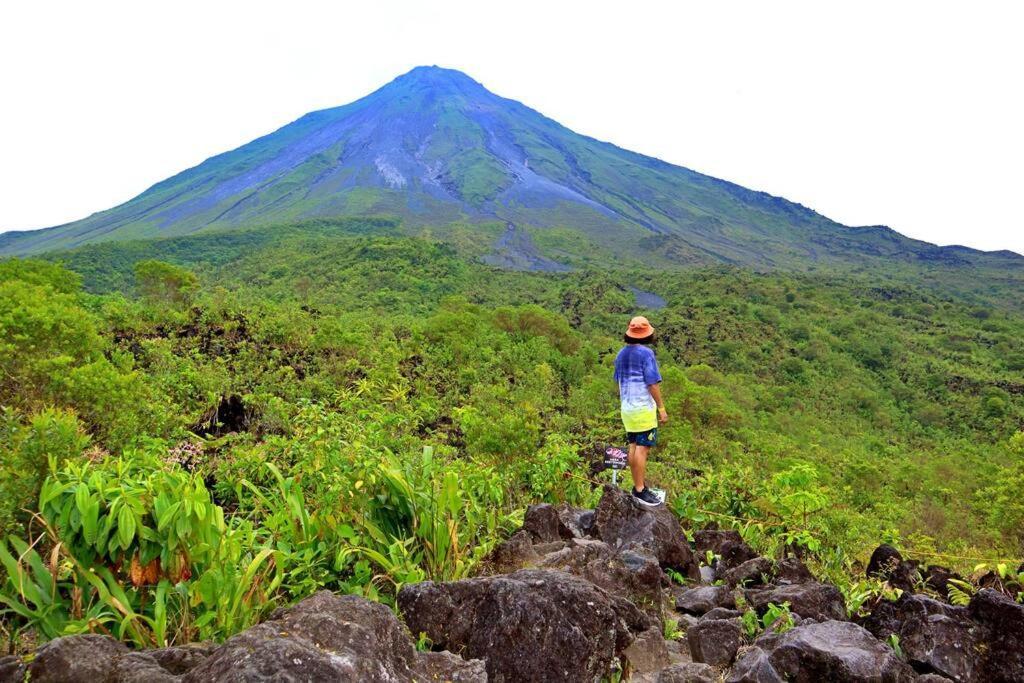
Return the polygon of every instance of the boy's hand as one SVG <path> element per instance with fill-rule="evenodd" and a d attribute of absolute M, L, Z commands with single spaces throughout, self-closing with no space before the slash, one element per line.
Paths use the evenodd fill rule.
<path fill-rule="evenodd" d="M 663 424 L 667 423 L 668 419 L 668 415 L 666 410 L 663 408 L 659 408 L 659 423 Z"/>

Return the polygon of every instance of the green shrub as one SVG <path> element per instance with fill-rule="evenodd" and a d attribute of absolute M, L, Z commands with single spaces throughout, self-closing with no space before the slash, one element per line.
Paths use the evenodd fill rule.
<path fill-rule="evenodd" d="M 136 284 L 139 294 L 151 302 L 175 306 L 187 304 L 198 287 L 198 280 L 194 274 L 188 270 L 172 264 L 156 260 L 145 260 L 135 264 L 134 269 Z"/>
<path fill-rule="evenodd" d="M 11 409 L 1 409 L 0 414 L 0 539 L 12 533 L 22 535 L 31 514 L 37 510 L 40 491 L 48 472 L 79 456 L 90 442 L 74 414 L 69 411 L 48 409 L 32 416 L 26 422 L 22 421 L 19 414 Z"/>
<path fill-rule="evenodd" d="M 47 287 L 58 293 L 69 294 L 77 293 L 81 286 L 81 276 L 57 264 L 39 260 L 31 259 L 12 258 L 0 261 L 0 282 L 16 280 L 34 285 Z"/>

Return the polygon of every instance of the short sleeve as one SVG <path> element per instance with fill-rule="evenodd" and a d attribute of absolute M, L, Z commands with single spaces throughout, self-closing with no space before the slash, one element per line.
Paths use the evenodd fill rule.
<path fill-rule="evenodd" d="M 644 383 L 649 386 L 655 384 L 660 383 L 662 379 L 655 355 L 652 352 L 647 355 L 643 367 Z"/>

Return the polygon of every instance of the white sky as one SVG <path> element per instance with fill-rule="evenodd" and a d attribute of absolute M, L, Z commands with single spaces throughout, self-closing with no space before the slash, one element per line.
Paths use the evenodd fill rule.
<path fill-rule="evenodd" d="M 1024 252 L 1024 220 L 1020 211 L 1024 171 L 1024 3 L 1014 2 L 800 2 L 470 2 L 253 2 L 177 0 L 173 3 L 111 2 L 3 2 L 0 18 L 0 231 L 57 225 L 118 204 L 178 171 L 274 129 L 311 110 L 348 103 L 420 63 L 461 69 L 496 93 L 519 100 L 581 133 L 805 204 L 848 225 L 884 224 L 927 241 Z"/>

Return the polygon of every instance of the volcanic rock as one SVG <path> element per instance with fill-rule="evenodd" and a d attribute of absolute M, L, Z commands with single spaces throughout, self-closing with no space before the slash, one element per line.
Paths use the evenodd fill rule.
<path fill-rule="evenodd" d="M 916 676 L 912 669 L 899 658 L 889 646 L 880 642 L 864 629 L 850 622 L 827 621 L 820 623 L 801 625 L 781 635 L 769 654 L 769 662 L 782 679 L 798 683 L 826 681 L 900 683 L 914 680 Z"/>
<path fill-rule="evenodd" d="M 938 565 L 931 565 L 924 571 L 924 581 L 927 586 L 942 596 L 948 596 L 949 579 L 963 580 L 963 577 L 949 569 Z"/>
<path fill-rule="evenodd" d="M 731 663 L 735 657 L 741 643 L 742 631 L 738 618 L 726 620 L 702 620 L 688 630 L 686 635 L 692 657 L 695 662 L 705 663 L 715 666 L 725 666 Z"/>
<path fill-rule="evenodd" d="M 625 598 L 660 622 L 663 605 L 663 586 L 668 583 L 668 579 L 655 559 L 649 555 L 637 553 L 629 549 L 604 557 L 594 559 L 582 568 L 577 574 L 611 593 Z"/>
<path fill-rule="evenodd" d="M 21 657 L 15 656 L 5 656 L 0 658 L 0 683 L 21 683 L 24 679 L 26 670 L 26 666 Z"/>
<path fill-rule="evenodd" d="M 111 672 L 106 680 L 110 683 L 177 683 L 181 676 L 173 674 L 166 669 L 148 652 L 131 652 L 117 658 L 112 667 Z"/>
<path fill-rule="evenodd" d="M 698 557 L 703 558 L 709 550 L 718 557 L 715 567 L 721 574 L 749 560 L 757 557 L 757 553 L 745 542 L 736 530 L 703 530 L 694 533 L 695 546 Z"/>
<path fill-rule="evenodd" d="M 68 683 L 95 683 L 106 680 L 111 674 L 118 658 L 128 653 L 128 649 L 123 643 L 106 636 L 91 634 L 60 637 L 44 644 L 37 651 L 27 670 L 28 678 L 34 683 L 47 683 L 51 682 Z"/>
<path fill-rule="evenodd" d="M 718 679 L 718 674 L 715 668 L 707 664 L 692 662 L 686 662 L 673 665 L 662 670 L 656 683 L 715 683 Z"/>
<path fill-rule="evenodd" d="M 791 613 L 820 621 L 831 620 L 846 620 L 845 602 L 839 590 L 833 585 L 820 583 L 815 581 L 802 584 L 790 584 L 759 589 L 749 589 L 745 593 L 748 603 L 761 615 L 767 610 L 769 603 L 780 605 L 789 602 Z"/>
<path fill-rule="evenodd" d="M 549 542 L 573 537 L 566 529 L 566 535 L 562 536 L 562 523 L 557 510 L 554 505 L 546 504 L 529 505 L 524 516 L 522 530 L 528 533 L 534 542 Z"/>
<path fill-rule="evenodd" d="M 675 596 L 675 604 L 677 609 L 687 613 L 699 616 L 704 614 L 717 607 L 735 608 L 735 600 L 729 587 L 722 585 L 718 586 L 699 586 L 692 588 L 679 590 Z"/>
<path fill-rule="evenodd" d="M 765 583 L 765 578 L 772 578 L 775 573 L 775 565 L 770 559 L 763 557 L 755 557 L 725 572 L 723 576 L 725 583 L 732 587 L 738 586 L 759 585 Z"/>
<path fill-rule="evenodd" d="M 503 573 L 520 569 L 537 563 L 541 558 L 534 547 L 531 534 L 524 530 L 520 530 L 507 539 L 498 544 L 484 561 L 482 573 Z"/>
<path fill-rule="evenodd" d="M 768 654 L 759 647 L 752 647 L 743 651 L 738 657 L 734 665 L 725 679 L 725 683 L 784 683 L 782 679 L 771 664 Z"/>
<path fill-rule="evenodd" d="M 913 591 L 918 575 L 916 563 L 905 561 L 897 549 L 890 545 L 882 544 L 875 549 L 869 561 L 866 573 L 869 578 L 876 578 L 886 581 L 892 586 L 905 591 Z"/>
<path fill-rule="evenodd" d="M 409 634 L 388 608 L 353 595 L 337 596 L 325 590 L 289 608 L 276 611 L 268 620 L 229 639 L 183 678 L 186 683 L 247 682 L 294 680 L 313 681 L 317 680 L 383 682 L 413 681 L 417 665 L 417 657 Z"/>
<path fill-rule="evenodd" d="M 1024 606 L 992 589 L 981 589 L 974 595 L 968 607 L 968 613 L 973 620 L 985 629 L 984 643 L 987 649 L 981 679 L 989 681 L 1024 681 Z"/>
<path fill-rule="evenodd" d="M 638 635 L 636 639 L 627 647 L 623 654 L 624 658 L 629 664 L 629 668 L 634 675 L 652 674 L 661 671 L 671 663 L 668 649 L 664 638 L 659 628 L 651 628 Z"/>
<path fill-rule="evenodd" d="M 656 558 L 662 567 L 677 570 L 695 581 L 700 578 L 699 568 L 677 518 L 665 505 L 654 508 L 645 508 L 636 503 L 629 493 L 607 484 L 595 513 L 595 525 L 599 538 L 610 545 L 647 553 Z"/>
<path fill-rule="evenodd" d="M 779 584 L 787 583 L 792 584 L 804 583 L 814 581 L 814 577 L 800 559 L 793 557 L 789 557 L 775 562 L 775 582 Z"/>
<path fill-rule="evenodd" d="M 431 682 L 446 683 L 487 683 L 488 679 L 484 662 L 478 659 L 465 660 L 447 651 L 440 652 L 427 652 L 418 654 L 417 669 L 420 676 L 416 678 L 415 683 Z"/>
<path fill-rule="evenodd" d="M 398 604 L 412 633 L 425 633 L 435 645 L 459 652 L 469 657 L 485 659 L 489 681 L 592 681 L 609 673 L 613 659 L 618 658 L 638 634 L 651 626 L 650 620 L 628 600 L 613 595 L 585 580 L 560 571 L 533 569 L 500 576 L 469 579 L 446 583 L 423 582 L 404 586 L 399 593 Z"/>

